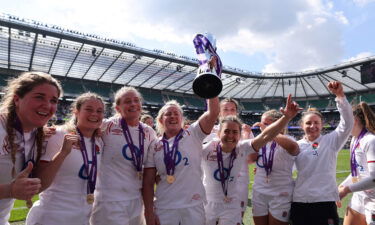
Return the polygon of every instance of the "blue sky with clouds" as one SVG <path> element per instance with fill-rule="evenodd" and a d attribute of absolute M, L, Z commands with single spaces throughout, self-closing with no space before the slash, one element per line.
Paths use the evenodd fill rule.
<path fill-rule="evenodd" d="M 234 1 L 216 0 L 192 0 L 188 1 L 174 0 L 62 0 L 0 0 L 0 12 L 14 15 L 43 22 L 119 40 L 132 42 L 138 46 L 150 49 L 159 49 L 185 56 L 196 57 L 192 41 L 195 34 L 208 31 L 216 36 L 218 50 L 224 64 L 230 66 L 257 72 L 280 72 L 299 71 L 330 66 L 354 59 L 375 55 L 375 0 L 335 0 L 331 1 L 323 0 L 238 0 Z"/>

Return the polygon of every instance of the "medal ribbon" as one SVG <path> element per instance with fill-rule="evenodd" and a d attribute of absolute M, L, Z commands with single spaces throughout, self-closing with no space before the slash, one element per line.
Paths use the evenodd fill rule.
<path fill-rule="evenodd" d="M 91 169 L 89 166 L 89 162 L 87 150 L 85 143 L 84 137 L 80 130 L 79 130 L 77 126 L 76 130 L 80 137 L 80 146 L 84 164 L 84 168 L 87 175 L 88 182 L 87 183 L 87 193 L 90 194 L 94 193 L 95 188 L 96 184 L 97 172 L 97 156 L 95 146 L 95 138 L 94 134 L 91 138 L 91 142 L 92 148 L 91 147 L 92 153 L 92 160 Z"/>
<path fill-rule="evenodd" d="M 216 65 L 217 63 L 216 73 L 219 77 L 220 78 L 221 77 L 222 67 L 222 63 L 216 51 L 210 42 L 204 35 L 200 34 L 196 35 L 196 36 L 193 41 L 198 57 L 199 64 L 202 65 L 206 63 L 211 59 L 206 57 L 208 56 L 207 55 L 206 50 L 208 50 L 208 55 L 215 56 L 216 56 Z"/>
<path fill-rule="evenodd" d="M 352 177 L 357 177 L 358 175 L 357 168 L 357 164 L 355 156 L 355 149 L 359 147 L 360 141 L 364 136 L 367 132 L 366 128 L 365 130 L 364 128 L 359 135 L 355 140 L 354 145 L 351 146 L 351 155 L 350 159 L 351 165 L 351 171 Z"/>
<path fill-rule="evenodd" d="M 275 149 L 277 145 L 275 141 L 273 141 L 271 145 L 271 146 L 268 159 L 267 158 L 267 153 L 266 155 L 267 149 L 266 145 L 262 147 L 262 157 L 263 165 L 266 171 L 266 175 L 269 176 L 271 174 L 273 165 L 273 161 L 275 150 Z"/>
<path fill-rule="evenodd" d="M 15 121 L 15 125 L 14 129 L 21 134 L 23 145 L 23 157 L 24 163 L 23 161 L 23 166 L 22 170 L 26 168 L 29 161 L 33 163 L 34 167 L 35 165 L 35 160 L 34 156 L 35 152 L 34 153 L 35 141 L 35 135 L 34 137 L 34 141 L 32 146 L 29 152 L 28 156 L 26 156 L 26 148 L 25 150 L 26 143 L 23 130 L 22 124 L 17 115 L 16 116 Z M 30 174 L 30 177 L 33 177 L 33 174 Z M 34 135 L 36 134 L 32 134 L 30 135 Z"/>
<path fill-rule="evenodd" d="M 217 159 L 219 172 L 220 176 L 220 180 L 222 187 L 223 192 L 226 197 L 228 193 L 228 184 L 231 171 L 231 170 L 233 167 L 234 161 L 236 158 L 237 156 L 235 147 L 232 151 L 230 155 L 229 163 L 228 168 L 227 176 L 225 176 L 225 170 L 223 158 L 222 149 L 219 142 L 219 144 L 217 146 Z"/>
<path fill-rule="evenodd" d="M 125 120 L 122 118 L 120 122 L 123 132 L 125 138 L 129 148 L 130 149 L 133 161 L 133 164 L 137 172 L 142 172 L 142 168 L 144 153 L 144 143 L 145 135 L 143 129 L 143 128 L 139 122 L 139 126 L 138 124 L 139 132 L 139 149 L 138 154 L 132 139 L 131 134 L 129 130 L 129 128 Z"/>
<path fill-rule="evenodd" d="M 166 134 L 164 134 L 162 139 L 164 156 L 164 161 L 166 168 L 167 175 L 174 175 L 175 166 L 176 156 L 177 158 L 178 146 L 180 139 L 181 141 L 183 131 L 185 131 L 182 128 L 176 136 L 173 142 L 172 149 L 169 148 L 169 143 L 165 135 Z"/>

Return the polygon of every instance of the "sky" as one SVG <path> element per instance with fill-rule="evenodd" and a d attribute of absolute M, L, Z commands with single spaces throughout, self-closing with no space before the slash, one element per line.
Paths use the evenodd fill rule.
<path fill-rule="evenodd" d="M 195 50 L 192 41 L 195 35 L 199 33 L 210 32 L 216 37 L 218 53 L 224 65 L 238 68 L 253 72 L 295 72 L 328 67 L 349 61 L 375 55 L 375 0 L 236 0 L 232 1 L 220 0 L 103 0 L 0 0 L 0 12 L 37 21 L 104 37 L 133 43 L 137 46 L 151 50 L 156 49 L 196 58 Z"/>

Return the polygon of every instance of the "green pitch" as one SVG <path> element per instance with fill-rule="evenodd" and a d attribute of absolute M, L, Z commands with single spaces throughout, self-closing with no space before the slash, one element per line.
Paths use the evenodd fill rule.
<path fill-rule="evenodd" d="M 350 160 L 349 162 L 350 156 L 348 150 L 342 150 L 339 154 L 337 164 L 337 173 L 336 175 L 338 184 L 342 182 L 348 175 L 350 171 Z M 17 200 L 12 211 L 10 220 L 11 222 L 25 220 L 28 210 L 25 204 L 25 201 L 21 201 Z M 244 225 L 253 225 L 253 221 L 251 215 L 251 206 L 249 206 L 246 212 L 244 219 Z M 343 219 L 346 207 L 349 199 L 350 199 L 351 195 L 346 197 L 342 203 L 342 207 L 339 211 L 340 218 Z M 252 183 L 253 179 L 253 172 L 254 165 L 250 165 L 249 170 L 251 175 L 250 180 Z M 251 196 L 251 191 L 252 185 L 249 185 L 250 194 Z M 34 202 L 39 198 L 36 196 L 33 200 Z"/>

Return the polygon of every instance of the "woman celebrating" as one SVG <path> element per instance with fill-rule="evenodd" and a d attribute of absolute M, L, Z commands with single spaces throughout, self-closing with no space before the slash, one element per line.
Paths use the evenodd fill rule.
<path fill-rule="evenodd" d="M 293 194 L 293 201 L 291 209 L 291 220 L 294 225 L 322 225 L 333 224 L 337 225 L 339 221 L 335 202 L 339 200 L 339 197 L 336 184 L 336 162 L 338 153 L 346 142 L 354 124 L 353 114 L 350 106 L 344 94 L 342 84 L 337 81 L 333 81 L 328 84 L 329 89 L 336 97 L 337 107 L 340 114 L 340 122 L 335 130 L 325 135 L 321 135 L 323 120 L 322 115 L 316 111 L 309 111 L 303 114 L 301 120 L 301 126 L 305 134 L 304 138 L 298 141 L 300 152 L 295 161 L 298 172 L 298 176 L 296 182 Z"/>
<path fill-rule="evenodd" d="M 241 122 L 236 117 L 230 116 L 222 118 L 219 131 L 219 140 L 214 140 L 205 145 L 203 151 L 203 169 L 205 174 L 204 179 L 204 183 L 206 190 L 208 203 L 205 207 L 206 213 L 206 225 L 225 224 L 232 225 L 241 224 L 240 201 L 241 199 L 238 193 L 237 188 L 238 175 L 250 152 L 258 151 L 269 141 L 276 137 L 291 119 L 297 114 L 299 109 L 297 104 L 291 102 L 291 97 L 288 96 L 287 106 L 284 112 L 285 116 L 265 129 L 262 133 L 255 138 L 250 140 L 240 140 L 241 134 Z"/>
<path fill-rule="evenodd" d="M 101 161 L 101 166 L 98 172 L 98 183 L 95 194 L 95 200 L 93 214 L 90 223 L 93 225 L 101 225 L 105 224 L 118 225 L 138 225 L 142 223 L 143 219 L 143 205 L 141 195 L 143 168 L 144 161 L 147 156 L 148 149 L 150 144 L 156 137 L 155 131 L 150 127 L 140 122 L 139 120 L 142 108 L 142 98 L 140 94 L 136 89 L 129 87 L 122 87 L 115 95 L 115 100 L 114 104 L 117 115 L 105 121 L 104 132 L 102 136 L 104 144 L 104 150 Z"/>
<path fill-rule="evenodd" d="M 257 153 L 252 153 L 254 154 L 249 155 L 249 160 L 242 161 L 242 166 L 240 172 L 238 173 L 237 186 L 240 202 L 241 210 L 241 215 L 243 216 L 246 210 L 247 206 L 249 190 L 249 176 L 248 161 L 252 162 L 256 161 L 251 159 L 257 159 Z M 226 98 L 220 101 L 220 108 L 219 119 L 228 116 L 238 116 L 239 110 L 239 103 L 234 99 L 230 98 Z M 246 124 L 242 124 L 242 130 L 241 134 L 242 139 L 250 139 L 254 138 L 253 134 L 251 131 L 251 127 Z M 204 140 L 204 144 L 215 139 L 219 139 L 218 134 L 219 128 L 220 130 L 220 125 L 215 125 L 210 135 L 207 136 Z"/>
<path fill-rule="evenodd" d="M 290 211 L 294 182 L 292 178 L 292 173 L 295 157 L 299 152 L 299 148 L 298 145 L 292 137 L 284 135 L 286 129 L 286 125 L 279 130 L 281 131 L 275 138 L 260 149 L 259 156 L 257 162 L 257 168 L 254 180 L 252 196 L 253 217 L 255 225 L 287 225 L 289 220 Z M 275 110 L 270 110 L 262 114 L 261 121 L 259 124 L 262 130 L 276 121 L 284 115 Z"/>
<path fill-rule="evenodd" d="M 26 220 L 26 224 L 31 225 L 37 224 L 52 225 L 89 224 L 94 193 L 96 182 L 97 170 L 99 166 L 103 145 L 101 138 L 96 137 L 95 132 L 101 125 L 104 113 L 104 101 L 98 95 L 91 93 L 85 93 L 76 98 L 72 105 L 72 116 L 70 120 L 66 125 L 59 127 L 54 135 L 47 139 L 46 153 L 41 157 L 41 162 L 36 174 L 42 181 L 42 192 L 40 195 L 40 200 L 34 204 L 30 211 Z"/>
<path fill-rule="evenodd" d="M 28 178 L 38 165 L 43 146 L 43 127 L 54 114 L 56 112 L 58 99 L 63 92 L 58 81 L 53 78 L 48 74 L 37 72 L 26 72 L 9 82 L 6 88 L 4 97 L 1 103 L 0 126 L 0 140 L 1 144 L 0 155 L 0 224 L 7 224 L 13 204 L 14 198 L 30 201 L 33 195 L 39 192 L 41 186 L 39 178 Z M 23 167 L 27 167 L 24 171 L 19 173 Z"/>
<path fill-rule="evenodd" d="M 216 121 L 219 114 L 219 99 L 216 97 L 208 100 L 208 111 L 206 112 L 186 130 L 182 129 L 183 125 L 183 112 L 179 104 L 175 101 L 167 102 L 160 110 L 157 117 L 157 129 L 163 136 L 157 141 L 155 141 L 148 157 L 144 174 L 143 187 L 143 197 L 145 205 L 145 217 L 148 225 L 158 224 L 157 217 L 160 221 L 161 225 L 174 225 L 178 224 L 185 225 L 203 225 L 205 222 L 205 216 L 203 203 L 205 199 L 205 192 L 202 181 L 201 161 L 202 157 L 202 143 L 204 139 L 211 131 Z M 154 187 L 156 172 L 160 175 L 161 179 L 157 187 L 156 191 L 155 212 L 154 209 Z"/>
<path fill-rule="evenodd" d="M 339 192 L 340 198 L 344 198 L 349 192 L 354 192 L 351 200 L 348 205 L 344 220 L 344 225 L 360 225 L 375 224 L 373 216 L 375 213 L 375 182 L 374 184 L 375 175 L 375 114 L 369 106 L 364 101 L 355 106 L 353 111 L 354 117 L 354 126 L 352 132 L 352 138 L 350 150 L 351 152 L 351 174 L 339 188 Z"/>

